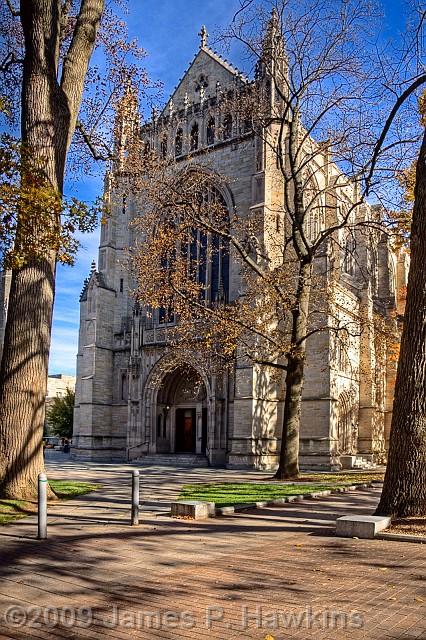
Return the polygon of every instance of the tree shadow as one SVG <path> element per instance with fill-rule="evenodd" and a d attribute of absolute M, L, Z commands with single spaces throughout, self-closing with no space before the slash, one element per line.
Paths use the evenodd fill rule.
<path fill-rule="evenodd" d="M 194 611 L 197 632 L 206 634 L 205 613 L 207 607 L 222 607 L 225 613 L 223 620 L 218 621 L 209 637 L 223 637 L 230 620 L 237 620 L 244 605 L 254 614 L 258 605 L 267 608 L 304 609 L 309 603 L 318 610 L 336 607 L 344 611 L 354 609 L 353 595 L 358 574 L 360 578 L 359 592 L 365 592 L 365 603 L 370 597 L 362 585 L 365 575 L 374 570 L 371 589 L 385 588 L 386 573 L 378 570 L 381 564 L 391 567 L 404 581 L 412 569 L 401 562 L 389 562 L 390 553 L 384 554 L 385 546 L 369 540 L 340 539 L 320 533 L 331 527 L 336 517 L 354 511 L 372 510 L 379 493 L 374 491 L 335 495 L 331 498 L 307 500 L 299 503 L 249 511 L 232 516 L 196 521 L 188 521 L 154 516 L 141 510 L 140 527 L 133 528 L 107 514 L 113 497 L 95 502 L 100 505 L 99 517 L 66 513 L 66 504 L 55 506 L 55 520 L 48 527 L 50 539 L 42 542 L 14 537 L 0 531 L 2 542 L 2 562 L 0 573 L 5 583 L 13 587 L 12 593 L 23 602 L 60 607 L 65 603 L 77 607 L 85 604 L 93 608 L 96 619 L 90 632 L 106 637 L 133 633 L 121 627 L 110 629 L 103 626 L 102 616 L 110 616 L 113 605 L 124 612 L 151 611 Z M 160 629 L 142 629 L 140 633 L 171 640 L 181 636 L 181 630 L 160 625 Z M 58 626 L 54 632 L 62 637 L 80 637 L 77 630 Z M 23 521 L 23 527 L 13 526 L 16 532 L 27 530 L 28 521 Z M 82 502 L 84 511 L 90 507 L 88 494 Z M 129 505 L 121 505 L 121 510 L 130 517 Z M 244 637 L 260 637 L 258 628 L 255 635 L 244 631 Z"/>

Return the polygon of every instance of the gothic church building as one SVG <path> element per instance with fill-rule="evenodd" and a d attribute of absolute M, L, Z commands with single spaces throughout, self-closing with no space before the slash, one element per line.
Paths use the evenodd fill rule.
<path fill-rule="evenodd" d="M 125 248 L 132 245 L 134 232 L 128 225 L 138 212 L 138 203 L 130 194 L 123 198 L 115 188 L 120 182 L 120 165 L 116 162 L 114 181 L 106 177 L 105 196 L 111 203 L 111 213 L 101 230 L 98 262 L 87 279 L 82 291 L 73 446 L 74 457 L 84 460 L 130 460 L 143 457 L 153 462 L 169 457 L 179 462 L 186 459 L 233 468 L 273 469 L 278 463 L 284 389 L 278 384 L 267 384 L 267 393 L 260 383 L 264 371 L 250 362 L 240 363 L 224 375 L 206 375 L 194 354 L 183 362 L 166 342 L 167 324 L 159 309 L 150 315 L 136 303 L 130 292 L 132 285 L 130 273 L 123 265 Z M 333 469 L 351 466 L 356 456 L 383 461 L 389 436 L 395 366 L 377 340 L 372 323 L 369 331 L 360 331 L 352 340 L 348 351 L 339 350 L 330 332 L 319 333 L 309 341 L 301 417 L 300 461 L 302 468 Z M 245 129 L 237 115 L 222 109 L 220 97 L 249 82 L 242 74 L 208 47 L 204 29 L 199 50 L 160 116 L 154 113 L 152 121 L 139 130 L 143 144 L 163 155 L 170 153 L 179 161 L 208 149 L 210 162 L 227 180 L 227 187 L 217 186 L 227 210 L 266 212 L 278 195 L 271 186 L 276 163 L 269 163 L 263 141 Z M 406 256 L 391 251 L 387 237 L 379 234 L 373 247 L 357 245 L 357 261 L 349 254 L 333 256 L 340 304 L 336 313 L 353 318 L 372 317 L 377 310 L 397 313 L 403 310 L 398 295 L 406 281 Z M 225 258 L 210 271 L 212 299 L 220 288 L 230 302 L 239 296 L 240 282 L 237 266 Z M 371 264 L 368 279 L 359 277 L 357 264 Z M 136 103 L 129 117 L 136 128 L 140 128 Z M 125 147 L 124 133 L 117 132 L 117 151 Z M 348 200 L 356 196 L 347 186 Z M 369 215 L 368 205 L 360 215 Z M 333 166 L 335 177 L 340 172 Z"/>

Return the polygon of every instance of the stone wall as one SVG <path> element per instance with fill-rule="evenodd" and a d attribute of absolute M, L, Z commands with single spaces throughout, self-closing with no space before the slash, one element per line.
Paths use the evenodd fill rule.
<path fill-rule="evenodd" d="M 169 437 L 177 411 L 164 397 L 164 385 L 173 383 L 173 374 L 184 364 L 201 377 L 208 397 L 195 401 L 198 431 L 203 411 L 207 411 L 207 456 L 212 464 L 269 469 L 277 465 L 281 441 L 283 406 L 284 374 L 272 375 L 260 366 L 238 360 L 234 370 L 220 376 L 204 375 L 195 353 L 183 363 L 166 341 L 167 327 L 156 325 L 156 320 L 135 304 L 131 294 L 133 283 L 125 265 L 125 250 L 135 239 L 128 223 L 137 215 L 141 205 L 128 190 L 130 176 L 123 176 L 116 164 L 113 182 L 107 175 L 105 190 L 111 213 L 101 231 L 98 266 L 93 269 L 82 293 L 76 410 L 75 453 L 79 458 L 102 459 L 124 458 L 130 453 L 157 453 L 162 449 L 173 449 L 173 437 Z M 300 462 L 303 468 L 332 469 L 340 468 L 339 456 L 344 449 L 370 453 L 380 449 L 389 430 L 393 369 L 386 361 L 388 356 L 379 346 L 376 318 L 391 309 L 398 297 L 398 309 L 403 309 L 403 290 L 406 279 L 406 261 L 393 257 L 387 238 L 337 228 L 357 196 L 355 186 L 342 177 L 326 149 L 308 139 L 315 162 L 314 188 L 326 193 L 323 220 L 314 216 L 306 222 L 306 233 L 316 233 L 324 225 L 336 225 L 336 233 L 326 242 L 316 263 L 312 307 L 316 309 L 318 324 L 330 326 L 312 335 L 307 342 L 306 369 L 301 418 Z M 202 46 L 162 113 L 141 129 L 142 143 L 161 153 L 162 140 L 167 137 L 167 156 L 178 164 L 190 160 L 215 178 L 229 210 L 231 223 L 236 212 L 241 218 L 259 215 L 263 221 L 262 240 L 272 262 L 283 260 L 282 232 L 285 224 L 283 179 L 268 143 L 247 132 L 234 113 L 230 132 L 223 128 L 232 101 L 225 101 L 238 90 L 244 91 L 250 83 L 228 63 Z M 233 302 L 243 293 L 240 266 L 231 251 L 229 299 Z M 363 220 L 371 214 L 368 206 L 357 206 L 351 212 L 351 223 Z M 169 431 L 161 443 L 156 437 L 159 415 Z M 190 152 L 191 129 L 198 124 L 198 147 Z M 174 157 L 177 130 L 182 129 L 182 153 Z M 208 144 L 207 129 L 212 116 L 215 123 L 215 139 Z M 267 134 L 272 139 L 276 132 L 272 124 Z M 123 157 L 122 141 L 117 141 L 119 155 Z M 350 246 L 356 247 L 356 256 L 347 252 Z M 133 126 L 140 120 L 135 111 Z M 382 389 L 379 403 L 376 386 Z"/>

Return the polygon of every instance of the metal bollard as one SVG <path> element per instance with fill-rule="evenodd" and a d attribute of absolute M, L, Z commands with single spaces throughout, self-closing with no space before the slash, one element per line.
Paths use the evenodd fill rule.
<path fill-rule="evenodd" d="M 47 477 L 45 473 L 41 472 L 38 476 L 38 539 L 47 539 Z"/>
<path fill-rule="evenodd" d="M 132 497 L 131 520 L 131 526 L 138 526 L 139 522 L 138 523 L 139 517 L 139 470 L 132 470 Z"/>

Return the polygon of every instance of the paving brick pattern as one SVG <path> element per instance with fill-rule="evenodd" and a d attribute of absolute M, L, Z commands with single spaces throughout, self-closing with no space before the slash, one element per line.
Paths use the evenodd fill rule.
<path fill-rule="evenodd" d="M 418 544 L 336 538 L 333 534 L 336 517 L 352 513 L 372 513 L 380 490 L 370 489 L 200 521 L 177 520 L 165 515 L 169 502 L 175 498 L 183 481 L 192 481 L 261 478 L 264 474 L 209 470 L 146 469 L 141 472 L 141 499 L 144 503 L 139 528 L 129 527 L 130 468 L 108 465 L 63 463 L 64 457 L 57 457 L 48 462 L 50 476 L 104 482 L 102 491 L 49 509 L 47 541 L 36 541 L 36 517 L 30 517 L 1 529 L 0 638 L 155 639 L 174 640 L 229 639 L 280 640 L 293 638 L 305 640 L 365 639 L 426 639 L 426 547 Z"/>

